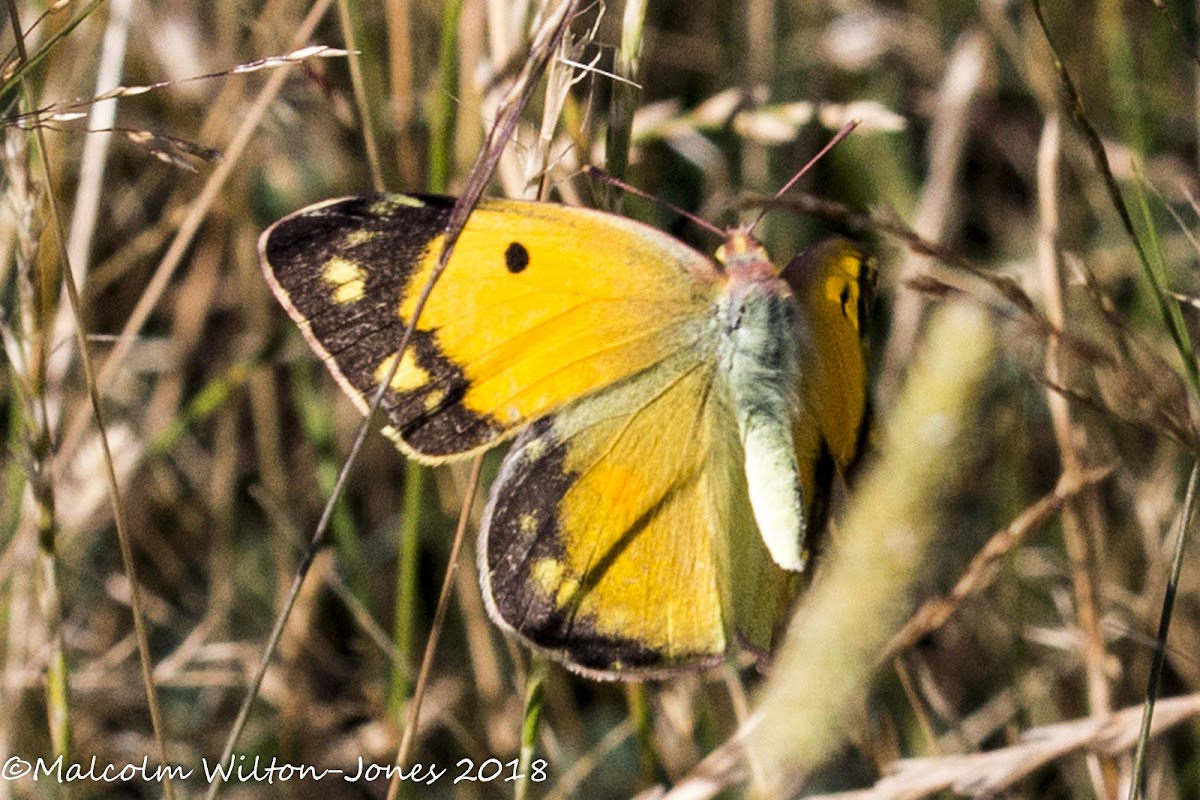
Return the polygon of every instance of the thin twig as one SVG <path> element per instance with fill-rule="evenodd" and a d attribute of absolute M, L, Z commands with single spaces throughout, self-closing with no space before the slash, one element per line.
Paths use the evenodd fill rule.
<path fill-rule="evenodd" d="M 483 464 L 483 454 L 479 454 L 474 460 L 439 597 L 413 695 L 409 705 L 405 727 L 393 762 L 399 769 L 393 772 L 387 796 L 388 800 L 396 800 L 403 778 L 403 769 L 407 764 L 411 748 L 418 728 L 422 703 L 429 678 L 432 672 L 432 665 L 450 598 L 454 572 L 457 568 L 458 557 L 465 535 Z"/>

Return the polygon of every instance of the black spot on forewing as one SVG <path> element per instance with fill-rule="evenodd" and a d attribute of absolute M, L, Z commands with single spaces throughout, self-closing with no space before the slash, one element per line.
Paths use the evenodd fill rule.
<path fill-rule="evenodd" d="M 298 323 L 308 328 L 310 341 L 345 388 L 367 403 L 376 389 L 380 364 L 397 349 L 405 323 L 398 314 L 401 298 L 424 257 L 431 241 L 443 233 L 454 203 L 453 198 L 433 196 L 402 196 L 377 194 L 345 199 L 303 210 L 280 221 L 268 233 L 262 247 L 264 268 L 278 285 L 280 299 Z M 417 331 L 409 347 L 416 363 L 429 377 L 420 387 L 386 393 L 383 404 L 392 426 L 404 441 L 417 452 L 436 457 L 468 451 L 493 440 L 500 430 L 494 421 L 463 408 L 461 401 L 467 386 L 462 370 L 439 351 L 432 331 Z M 363 279 L 363 290 L 343 302 L 337 302 L 323 272 L 332 259 L 345 259 Z"/>
<path fill-rule="evenodd" d="M 514 242 L 509 244 L 505 252 L 505 259 L 506 267 L 510 273 L 516 274 L 521 272 L 528 266 L 530 259 L 528 250 L 519 242 Z"/>

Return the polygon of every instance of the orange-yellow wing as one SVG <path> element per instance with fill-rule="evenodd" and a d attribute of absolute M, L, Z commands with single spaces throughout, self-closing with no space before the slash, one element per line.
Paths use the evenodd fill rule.
<path fill-rule="evenodd" d="M 648 369 L 710 335 L 708 310 L 722 277 L 710 260 L 663 233 L 613 214 L 543 203 L 485 199 L 471 215 L 455 247 L 453 257 L 422 312 L 415 335 L 382 401 L 390 422 L 387 431 L 407 453 L 425 461 L 437 461 L 487 448 L 523 425 L 582 396 Z M 261 261 L 270 286 L 348 394 L 364 410 L 395 362 L 395 348 L 440 255 L 453 199 L 433 196 L 373 195 L 331 201 L 304 209 L 276 223 L 260 240 Z"/>
<path fill-rule="evenodd" d="M 866 357 L 864 351 L 865 318 L 873 283 L 872 264 L 855 244 L 843 239 L 830 239 L 809 248 L 789 264 L 782 275 L 792 288 L 800 308 L 797 337 L 800 347 L 800 396 L 802 411 L 796 418 L 794 436 L 807 505 L 817 534 L 824 523 L 825 502 L 834 469 L 845 471 L 854 464 L 863 446 L 869 404 Z"/>
<path fill-rule="evenodd" d="M 748 501 L 741 448 L 727 386 L 716 375 L 716 360 L 708 345 L 670 358 L 655 368 L 532 424 L 515 443 L 494 486 L 480 537 L 480 571 L 489 610 L 498 623 L 572 668 L 598 678 L 646 678 L 721 661 L 737 637 L 757 651 L 767 651 L 789 601 L 795 575 L 777 568 L 758 533 Z"/>

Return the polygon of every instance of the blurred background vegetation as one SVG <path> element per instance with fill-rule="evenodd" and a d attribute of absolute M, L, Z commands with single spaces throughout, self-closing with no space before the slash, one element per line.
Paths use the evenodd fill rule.
<path fill-rule="evenodd" d="M 1036 798 L 1126 797 L 1138 720 L 1192 460 L 1196 457 L 1193 331 L 1197 285 L 1197 10 L 1193 3 L 1143 0 L 1047 3 L 1045 24 L 1096 138 L 1076 118 L 1031 2 L 932 0 L 652 0 L 630 21 L 617 1 L 587 6 L 573 25 L 580 71 L 549 141 L 538 144 L 543 98 L 535 97 L 493 183 L 492 193 L 526 194 L 545 157 L 550 197 L 576 203 L 611 204 L 577 169 L 628 159 L 627 180 L 650 193 L 728 225 L 747 193 L 774 193 L 851 116 L 864 124 L 800 182 L 790 206 L 768 214 L 763 238 L 781 263 L 820 235 L 847 233 L 870 245 L 880 264 L 879 300 L 870 320 L 877 447 L 862 471 L 891 492 L 839 491 L 830 546 L 901 517 L 929 540 L 883 538 L 858 579 L 902 574 L 879 615 L 856 584 L 824 586 L 825 645 L 861 651 L 847 673 L 860 679 L 819 710 L 776 690 L 837 677 L 804 673 L 804 649 L 790 653 L 771 680 L 726 668 L 633 689 L 550 670 L 536 754 L 550 762 L 532 796 L 620 797 L 710 774 L 731 793 L 777 794 L 718 758 L 761 691 L 820 744 L 807 762 L 790 751 L 796 730 L 766 727 L 762 747 L 808 778 L 787 791 L 877 797 L 943 797 L 978 789 Z M 131 600 L 88 384 L 101 396 L 169 762 L 198 771 L 177 794 L 201 797 L 200 758 L 218 759 L 360 419 L 270 295 L 257 266 L 256 239 L 268 224 L 312 201 L 375 189 L 456 191 L 490 127 L 500 86 L 523 63 L 535 5 L 515 0 L 389 0 L 378 2 L 62 1 L 45 17 L 43 3 L 14 3 L 34 66 L 24 70 L 5 24 L 0 229 L 0 430 L 4 437 L 0 507 L 0 755 L 120 765 L 160 760 L 138 656 Z M 263 682 L 234 752 L 325 768 L 393 759 L 464 498 L 466 468 L 414 469 L 380 436 L 370 436 Z M 467 541 L 411 759 L 452 769 L 435 787 L 408 787 L 408 796 L 506 797 L 511 782 L 450 783 L 459 759 L 511 761 L 519 745 L 527 654 L 500 636 L 484 612 Z M 1200 692 L 1200 594 L 1193 557 L 1183 570 L 1161 689 L 1174 698 L 1150 742 L 1148 797 L 1196 797 L 1200 790 L 1196 692 Z M 978 351 L 971 326 L 995 344 L 966 396 L 943 410 L 945 437 L 908 427 L 898 397 L 941 391 L 911 373 L 937 351 Z M 224 797 L 383 797 L 384 782 L 245 781 L 225 788 Z M 93 376 L 84 371 L 61 275 L 56 216 L 77 278 Z M 626 197 L 622 208 L 708 251 L 716 243 L 658 206 Z M 72 783 L 74 797 L 160 797 L 162 784 L 138 780 Z M 360 52 L 358 59 L 308 57 L 239 75 L 227 70 L 316 43 Z M 983 308 L 952 333 L 930 338 L 928 320 L 945 304 Z M 53 783 L 0 780 L 0 797 L 58 797 Z M 72 103 L 116 87 L 168 83 L 106 104 Z M 927 459 L 888 457 L 890 442 L 928 442 Z M 923 601 L 936 603 L 898 642 L 887 640 Z M 915 759 L 888 784 L 869 789 L 902 758 Z M 1106 153 L 1114 178 L 1106 182 L 1092 140 Z M 1131 210 L 1124 226 L 1113 189 Z M 605 74 L 632 74 L 637 90 Z"/>

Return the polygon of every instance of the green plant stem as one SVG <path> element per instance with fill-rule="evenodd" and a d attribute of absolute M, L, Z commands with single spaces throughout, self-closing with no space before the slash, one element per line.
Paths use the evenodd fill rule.
<path fill-rule="evenodd" d="M 1124 228 L 1134 247 L 1144 272 L 1151 284 L 1160 312 L 1182 358 L 1187 378 L 1194 393 L 1200 396 L 1200 375 L 1191 341 L 1177 304 L 1168 297 L 1159 272 L 1152 264 L 1150 256 L 1143 244 L 1113 172 L 1102 140 L 1088 119 L 1078 92 L 1058 53 L 1042 13 L 1041 0 L 1032 0 L 1032 6 L 1044 36 L 1052 52 L 1060 83 L 1066 93 L 1072 117 L 1084 135 L 1097 168 L 1100 172 L 1111 200 Z M 1149 224 L 1148 216 L 1143 212 L 1144 220 Z"/>
<path fill-rule="evenodd" d="M 1147 683 L 1146 696 L 1130 788 L 1130 800 L 1138 800 L 1145 796 L 1145 776 L 1146 758 L 1151 736 L 1153 715 L 1166 654 L 1166 644 L 1183 564 L 1191 519 L 1194 511 L 1198 486 L 1200 482 L 1200 460 L 1193 464 L 1180 516 L 1170 577 L 1164 594 L 1150 674 Z"/>
<path fill-rule="evenodd" d="M 544 687 L 549 669 L 549 661 L 539 653 L 532 653 L 526 680 L 525 697 L 518 768 L 518 778 L 514 786 L 514 800 L 523 800 L 527 797 L 530 778 L 530 769 L 535 753 L 537 734 L 544 703 Z"/>
<path fill-rule="evenodd" d="M 606 138 L 605 170 L 613 176 L 624 181 L 629 161 L 633 117 L 640 93 L 636 83 L 641 54 L 646 12 L 646 0 L 627 0 L 623 13 L 621 45 L 617 52 L 614 67 L 615 73 L 626 80 L 614 81 L 611 88 L 612 94 Z M 606 208 L 616 213 L 620 212 L 624 193 L 612 184 L 603 184 Z"/>
<path fill-rule="evenodd" d="M 420 524 L 424 491 L 428 472 L 427 468 L 410 459 L 406 464 L 402 520 L 400 526 L 393 636 L 398 661 L 392 669 L 389 696 L 389 709 L 393 717 L 399 719 L 412 689 L 410 677 L 416 638 L 416 608 L 418 592 L 418 559 L 420 551 Z"/>
<path fill-rule="evenodd" d="M 445 192 L 453 169 L 452 157 L 457 105 L 454 97 L 459 80 L 457 47 L 459 21 L 462 5 L 461 0 L 448 0 L 443 7 L 443 11 L 438 71 L 440 85 L 429 110 L 429 122 L 431 131 L 429 155 L 429 172 L 428 183 L 432 192 Z"/>

